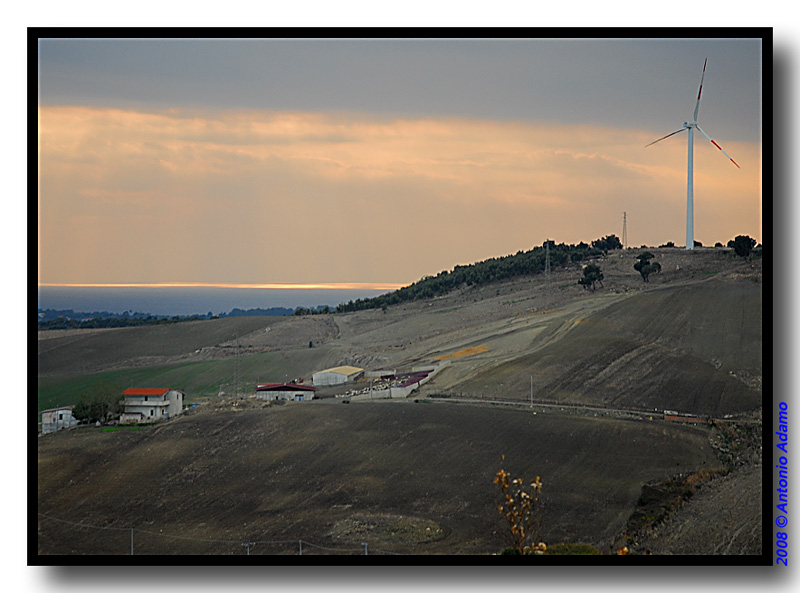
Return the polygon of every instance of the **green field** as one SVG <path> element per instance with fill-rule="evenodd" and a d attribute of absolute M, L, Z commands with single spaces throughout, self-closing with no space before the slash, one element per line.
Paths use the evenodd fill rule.
<path fill-rule="evenodd" d="M 89 390 L 92 385 L 100 382 L 120 386 L 120 392 L 128 387 L 176 387 L 185 392 L 187 404 L 218 394 L 222 385 L 224 391 L 231 393 L 234 374 L 235 358 L 158 366 L 109 370 L 76 375 L 42 376 L 38 377 L 38 410 L 73 404 L 81 393 Z M 294 351 L 258 353 L 240 357 L 241 382 L 249 394 L 257 382 L 284 381 L 301 376 L 319 357 L 319 351 L 306 349 Z"/>

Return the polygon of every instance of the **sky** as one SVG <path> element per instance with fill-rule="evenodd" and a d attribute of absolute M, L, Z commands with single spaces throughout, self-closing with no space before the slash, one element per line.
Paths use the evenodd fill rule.
<path fill-rule="evenodd" d="M 353 39 L 41 39 L 38 48 L 38 227 L 40 284 L 156 284 L 160 283 L 401 286 L 452 267 L 530 249 L 548 239 L 568 243 L 587 242 L 612 233 L 622 238 L 624 212 L 629 245 L 685 244 L 687 133 L 678 134 L 645 149 L 646 144 L 681 127 L 693 114 L 704 61 L 708 58 L 698 123 L 742 167 L 738 169 L 699 133 L 694 138 L 695 239 L 709 246 L 745 233 L 761 241 L 761 127 L 762 49 L 760 39 L 609 39 L 441 38 Z"/>

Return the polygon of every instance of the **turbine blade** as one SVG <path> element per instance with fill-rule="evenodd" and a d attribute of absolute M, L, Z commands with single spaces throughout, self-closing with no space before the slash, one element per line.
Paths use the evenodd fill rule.
<path fill-rule="evenodd" d="M 694 121 L 696 124 L 699 108 L 702 92 L 703 83 L 705 71 L 706 69 L 707 57 L 704 62 L 703 70 L 702 72 L 700 85 L 699 87 L 695 110 L 694 109 L 693 123 Z"/>
<path fill-rule="evenodd" d="M 740 166 L 735 162 L 733 158 L 724 151 L 720 145 L 716 142 L 703 130 L 698 126 L 695 127 L 716 147 L 724 154 L 728 157 L 731 162 L 740 169 Z"/>
<path fill-rule="evenodd" d="M 645 146 L 645 148 L 656 143 L 669 137 L 680 132 L 684 131 L 686 128 L 682 128 L 678 130 L 660 138 L 652 142 Z"/>

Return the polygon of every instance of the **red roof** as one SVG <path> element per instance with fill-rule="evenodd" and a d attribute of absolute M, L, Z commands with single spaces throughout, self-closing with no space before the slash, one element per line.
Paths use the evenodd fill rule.
<path fill-rule="evenodd" d="M 162 395 L 166 393 L 171 390 L 168 388 L 127 388 L 123 393 L 123 395 L 139 395 L 143 396 L 158 395 Z"/>
<path fill-rule="evenodd" d="M 301 385 L 290 383 L 267 383 L 263 384 L 258 384 L 255 391 L 316 391 L 315 387 Z"/>

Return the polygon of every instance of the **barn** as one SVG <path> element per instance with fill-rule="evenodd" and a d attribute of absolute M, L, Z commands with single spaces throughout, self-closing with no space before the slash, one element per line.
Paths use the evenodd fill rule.
<path fill-rule="evenodd" d="M 336 385 L 345 383 L 355 381 L 362 377 L 365 374 L 363 369 L 351 366 L 340 366 L 313 373 L 313 384 L 316 386 Z"/>
<path fill-rule="evenodd" d="M 255 393 L 257 399 L 272 401 L 278 400 L 289 401 L 307 401 L 313 399 L 316 391 L 315 387 L 300 385 L 292 383 L 266 383 L 257 385 Z"/>

